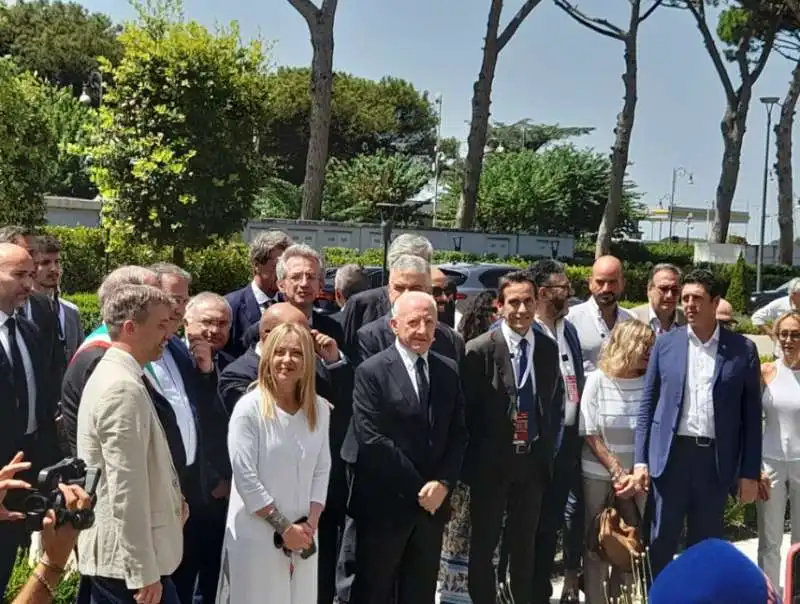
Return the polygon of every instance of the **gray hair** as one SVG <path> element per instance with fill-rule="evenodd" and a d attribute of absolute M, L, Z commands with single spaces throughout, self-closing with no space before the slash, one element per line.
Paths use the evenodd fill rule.
<path fill-rule="evenodd" d="M 232 316 L 232 312 L 229 302 L 222 296 L 213 292 L 204 291 L 190 298 L 185 311 L 185 317 L 188 317 L 200 307 L 205 306 L 216 306 L 225 308 L 226 311 L 231 318 Z"/>
<path fill-rule="evenodd" d="M 800 278 L 794 278 L 789 281 L 787 288 L 788 294 L 791 295 L 795 293 L 800 292 Z"/>
<path fill-rule="evenodd" d="M 100 286 L 97 293 L 101 308 L 118 287 L 128 285 L 145 285 L 149 279 L 155 282 L 159 281 L 158 275 L 151 270 L 144 267 L 132 265 L 128 265 L 119 267 L 107 275 Z"/>
<path fill-rule="evenodd" d="M 429 262 L 419 256 L 407 254 L 403 254 L 396 257 L 391 266 L 391 271 L 398 271 L 409 272 L 417 274 L 425 274 L 430 275 L 430 266 Z"/>
<path fill-rule="evenodd" d="M 423 259 L 429 263 L 432 261 L 433 247 L 430 241 L 425 237 L 420 235 L 404 233 L 397 236 L 392 242 L 387 253 L 387 266 L 392 269 L 396 260 L 401 256 L 406 255 L 416 256 Z"/>
<path fill-rule="evenodd" d="M 669 271 L 673 272 L 676 276 L 679 281 L 682 276 L 682 272 L 678 267 L 673 264 L 669 263 L 658 263 L 651 269 L 648 280 L 647 287 L 649 288 L 653 286 L 654 282 L 654 278 L 656 274 L 662 271 Z"/>
<path fill-rule="evenodd" d="M 261 233 L 250 243 L 249 250 L 249 260 L 251 265 L 261 265 L 266 264 L 275 248 L 284 250 L 290 247 L 293 242 L 290 236 L 283 231 L 275 230 L 270 230 Z"/>
<path fill-rule="evenodd" d="M 116 288 L 105 301 L 102 308 L 102 317 L 112 341 L 118 339 L 123 325 L 127 320 L 140 324 L 147 320 L 153 307 L 157 305 L 164 305 L 171 309 L 172 303 L 169 297 L 156 287 L 148 285 L 124 285 Z"/>
<path fill-rule="evenodd" d="M 0 228 L 0 243 L 11 243 L 13 244 L 20 239 L 24 239 L 35 236 L 34 229 L 19 225 L 7 225 Z"/>
<path fill-rule="evenodd" d="M 321 255 L 311 247 L 305 244 L 293 244 L 287 248 L 280 257 L 277 263 L 276 269 L 276 273 L 278 280 L 283 280 L 286 276 L 286 264 L 289 259 L 295 257 L 299 257 L 309 259 L 315 261 L 319 268 L 319 276 L 321 277 L 324 272 L 324 261 Z"/>
<path fill-rule="evenodd" d="M 391 310 L 391 314 L 393 318 L 398 316 L 401 303 L 417 298 L 426 300 L 430 305 L 432 311 L 435 317 L 438 315 L 438 308 L 437 303 L 431 294 L 425 292 L 415 291 L 408 291 L 401 294 L 392 305 Z"/>
<path fill-rule="evenodd" d="M 181 279 L 187 281 L 190 285 L 192 281 L 192 275 L 187 271 L 177 265 L 165 262 L 159 262 L 151 265 L 148 268 L 155 273 L 158 279 L 159 283 L 161 283 L 164 276 L 170 275 L 179 277 Z"/>
<path fill-rule="evenodd" d="M 361 266 L 357 264 L 346 264 L 337 269 L 334 280 L 334 288 L 341 293 L 345 300 L 349 299 L 352 295 L 368 289 L 368 283 Z"/>

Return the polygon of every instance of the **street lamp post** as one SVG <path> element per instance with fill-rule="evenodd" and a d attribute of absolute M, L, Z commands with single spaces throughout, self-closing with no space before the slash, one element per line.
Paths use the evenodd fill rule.
<path fill-rule="evenodd" d="M 439 92 L 436 96 L 434 101 L 437 107 L 438 114 L 436 138 L 434 168 L 434 191 L 432 213 L 432 226 L 436 227 L 437 212 L 439 193 L 440 167 L 440 146 L 441 138 L 442 116 L 442 96 Z"/>
<path fill-rule="evenodd" d="M 690 243 L 690 232 L 692 228 L 693 213 L 689 212 L 687 216 L 687 223 L 686 240 L 686 244 L 689 245 Z"/>
<path fill-rule="evenodd" d="M 668 236 L 670 241 L 672 240 L 673 232 L 674 209 L 677 183 L 678 176 L 684 176 L 688 177 L 688 183 L 693 185 L 693 175 L 683 167 L 676 167 L 678 168 L 673 168 L 672 175 L 671 189 L 669 207 L 669 217 L 668 219 L 669 223 Z"/>
<path fill-rule="evenodd" d="M 766 211 L 768 187 L 769 158 L 772 117 L 772 112 L 774 108 L 779 102 L 779 97 L 761 97 L 761 102 L 766 106 L 767 112 L 767 125 L 763 175 L 763 180 L 759 243 L 756 266 L 756 291 L 762 291 L 762 286 L 763 259 L 765 239 Z"/>

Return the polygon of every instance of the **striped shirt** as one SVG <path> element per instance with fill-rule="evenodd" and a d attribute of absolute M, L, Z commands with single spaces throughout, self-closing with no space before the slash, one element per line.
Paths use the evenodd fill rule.
<path fill-rule="evenodd" d="M 587 376 L 581 401 L 580 434 L 600 436 L 611 453 L 615 455 L 624 469 L 632 469 L 634 462 L 634 440 L 639 408 L 642 400 L 645 381 L 644 376 L 631 379 L 611 378 L 599 369 Z M 590 477 L 610 480 L 609 472 L 600 462 L 588 445 L 584 443 L 581 462 L 583 474 Z"/>

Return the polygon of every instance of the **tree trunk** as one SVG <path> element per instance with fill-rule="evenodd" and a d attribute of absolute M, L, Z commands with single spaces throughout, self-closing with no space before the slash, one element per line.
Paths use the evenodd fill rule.
<path fill-rule="evenodd" d="M 496 66 L 500 49 L 498 43 L 498 29 L 503 6 L 502 0 L 492 0 L 488 18 L 482 63 L 478 78 L 474 85 L 471 120 L 461 193 L 455 219 L 456 229 L 469 230 L 473 228 L 477 205 L 478 190 L 480 181 L 490 115 L 491 93 Z"/>
<path fill-rule="evenodd" d="M 793 193 L 792 158 L 792 134 L 795 110 L 800 94 L 800 60 L 793 71 L 789 87 L 781 107 L 780 119 L 775 128 L 777 152 L 776 170 L 778 183 L 778 220 L 780 233 L 779 244 L 779 260 L 781 264 L 792 265 L 794 244 L 793 219 L 794 206 Z"/>
<path fill-rule="evenodd" d="M 172 263 L 179 267 L 183 267 L 185 262 L 185 248 L 180 245 L 174 245 L 172 251 Z"/>
<path fill-rule="evenodd" d="M 632 15 L 630 28 L 625 39 L 625 72 L 622 77 L 624 85 L 624 102 L 622 110 L 618 115 L 615 131 L 615 141 L 612 149 L 609 194 L 598 230 L 595 254 L 596 258 L 610 253 L 613 233 L 616 227 L 624 193 L 624 185 L 627 169 L 632 132 L 634 124 L 637 99 L 637 43 L 640 6 L 638 0 L 632 4 Z"/>
<path fill-rule="evenodd" d="M 725 243 L 727 239 L 732 204 L 736 189 L 741 162 L 741 152 L 751 94 L 750 86 L 743 84 L 739 93 L 737 106 L 728 105 L 721 123 L 721 127 L 724 149 L 720 176 L 716 193 L 716 213 L 713 228 L 713 240 L 717 243 Z"/>
<path fill-rule="evenodd" d="M 311 99 L 310 134 L 303 188 L 303 198 L 300 219 L 319 220 L 321 216 L 322 199 L 328 154 L 329 136 L 331 118 L 334 40 L 333 35 L 333 15 L 321 10 L 317 12 L 316 22 L 309 22 L 313 52 L 311 71 L 310 93 Z"/>

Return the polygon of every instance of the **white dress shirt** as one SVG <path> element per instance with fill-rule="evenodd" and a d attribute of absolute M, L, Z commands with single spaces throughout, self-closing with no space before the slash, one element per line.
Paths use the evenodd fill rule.
<path fill-rule="evenodd" d="M 266 308 L 268 304 L 278 302 L 278 292 L 273 296 L 269 296 L 265 293 L 256 285 L 255 281 L 251 281 L 251 289 L 262 314 Z"/>
<path fill-rule="evenodd" d="M 590 297 L 586 302 L 571 307 L 566 318 L 573 324 L 578 333 L 584 361 L 584 371 L 588 374 L 596 369 L 600 354 L 605 342 L 609 340 L 610 331 L 594 298 Z M 616 313 L 616 323 L 633 319 L 633 315 L 626 310 L 618 306 Z"/>
<path fill-rule="evenodd" d="M 513 331 L 504 320 L 500 328 L 509 350 L 516 383 L 518 388 L 524 385 L 529 376 L 535 394 L 536 389 L 535 372 L 533 364 L 534 342 L 535 342 L 532 330 L 529 328 L 524 337 Z M 527 359 L 527 363 L 525 375 L 520 375 L 520 363 L 521 359 L 520 350 L 520 342 L 524 339 L 528 342 Z"/>
<path fill-rule="evenodd" d="M 649 319 L 648 324 L 656 335 L 662 335 L 678 327 L 677 318 L 677 309 L 675 312 L 674 318 L 670 326 L 670 328 L 665 330 L 661 324 L 661 322 L 652 306 L 648 306 L 648 315 Z"/>
<path fill-rule="evenodd" d="M 17 324 L 16 329 L 15 338 L 20 351 L 26 377 L 28 400 L 28 418 L 25 435 L 34 433 L 37 429 L 36 410 L 36 399 L 37 393 L 35 375 L 32 360 L 28 348 Z M 11 355 L 9 333 L 6 323 L 9 317 L 5 312 L 0 311 L 0 344 L 3 348 L 10 366 L 14 364 Z"/>
<path fill-rule="evenodd" d="M 178 366 L 169 350 L 165 348 L 161 359 L 151 364 L 165 397 L 170 403 L 174 411 L 186 454 L 186 466 L 192 465 L 195 461 L 197 448 L 197 433 L 194 415 Z"/>
<path fill-rule="evenodd" d="M 720 328 L 718 324 L 710 339 L 704 343 L 699 340 L 689 325 L 688 330 L 688 351 L 683 406 L 677 434 L 683 436 L 715 438 L 713 386 L 720 332 Z"/>
<path fill-rule="evenodd" d="M 410 349 L 401 343 L 399 339 L 395 341 L 395 345 L 418 398 L 419 398 L 419 387 L 417 381 L 417 373 L 416 364 L 420 356 L 425 360 L 424 372 L 430 384 L 430 376 L 428 360 L 428 352 L 420 355 Z"/>

